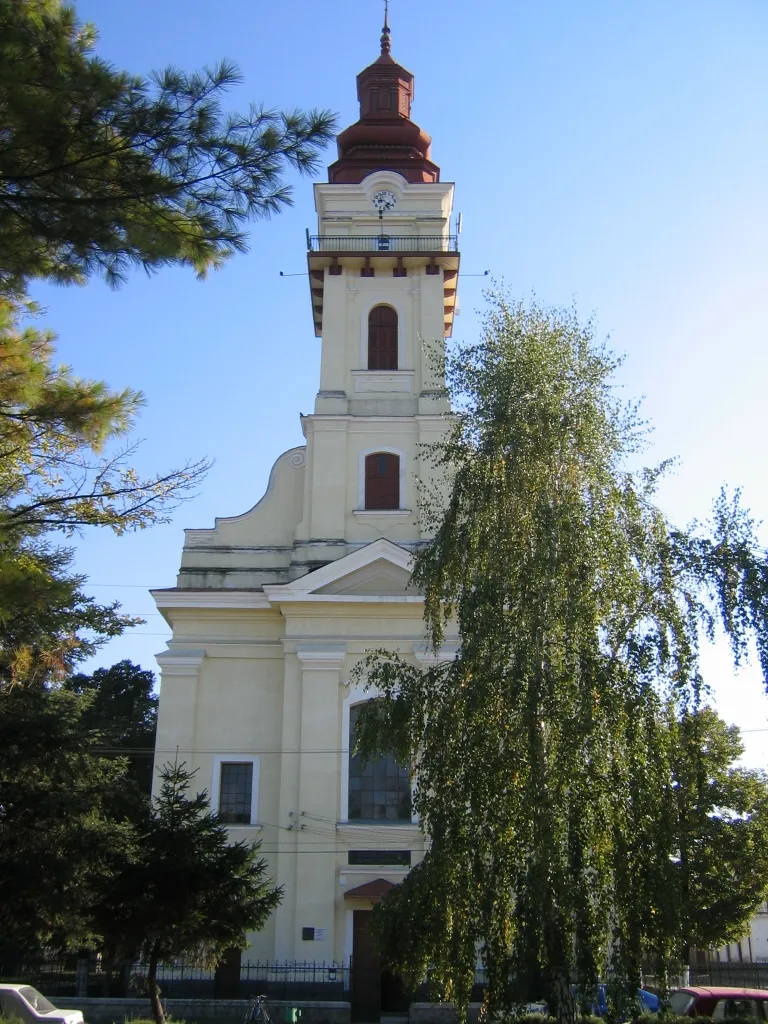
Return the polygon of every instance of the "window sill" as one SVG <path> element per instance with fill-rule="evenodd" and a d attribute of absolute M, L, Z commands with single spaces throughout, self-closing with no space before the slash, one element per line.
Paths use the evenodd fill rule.
<path fill-rule="evenodd" d="M 413 510 L 407 509 L 354 509 L 353 514 L 357 517 L 364 517 L 369 516 L 382 517 L 399 517 L 410 516 Z"/>
<path fill-rule="evenodd" d="M 336 825 L 336 830 L 343 835 L 346 831 L 351 835 L 359 834 L 374 829 L 384 828 L 401 830 L 414 836 L 419 836 L 423 835 L 418 823 L 404 819 L 400 820 L 386 819 L 362 820 L 355 819 L 351 821 L 339 821 Z"/>
<path fill-rule="evenodd" d="M 245 823 L 232 823 L 220 822 L 229 830 L 259 831 L 263 830 L 264 826 L 262 823 L 256 822 L 247 824 Z"/>

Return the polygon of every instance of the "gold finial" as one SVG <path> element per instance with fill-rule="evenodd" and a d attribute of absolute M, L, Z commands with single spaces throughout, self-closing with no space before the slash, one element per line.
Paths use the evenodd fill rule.
<path fill-rule="evenodd" d="M 390 31 L 388 23 L 388 4 L 389 0 L 384 0 L 385 6 L 385 16 L 383 29 L 380 42 L 381 42 L 381 55 L 389 55 L 391 50 Z"/>

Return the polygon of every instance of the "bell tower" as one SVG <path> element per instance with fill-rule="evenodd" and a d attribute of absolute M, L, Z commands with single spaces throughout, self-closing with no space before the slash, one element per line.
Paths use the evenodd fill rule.
<path fill-rule="evenodd" d="M 307 441 L 304 516 L 297 528 L 291 575 L 299 575 L 315 564 L 327 562 L 382 537 L 409 548 L 424 540 L 418 518 L 418 482 L 429 483 L 428 460 L 419 458 L 424 446 L 442 436 L 450 410 L 441 369 L 444 341 L 452 332 L 459 267 L 458 238 L 450 233 L 454 185 L 440 181 L 440 168 L 431 160 L 431 139 L 411 118 L 414 76 L 391 57 L 390 29 L 385 19 L 380 56 L 356 78 L 361 118 L 338 135 L 338 159 L 328 168 L 328 182 L 314 185 L 317 233 L 308 235 L 308 267 L 315 335 L 322 338 L 320 383 L 313 414 L 301 419 Z"/>

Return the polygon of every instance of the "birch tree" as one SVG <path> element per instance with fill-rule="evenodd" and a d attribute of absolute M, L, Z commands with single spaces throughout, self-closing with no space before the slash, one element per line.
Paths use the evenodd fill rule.
<path fill-rule="evenodd" d="M 720 494 L 708 522 L 680 529 L 656 504 L 656 489 L 668 464 L 635 471 L 647 432 L 636 407 L 619 402 L 613 376 L 620 362 L 571 311 L 553 311 L 494 295 L 485 318 L 482 340 L 448 355 L 445 374 L 457 414 L 444 441 L 424 453 L 454 480 L 447 505 L 425 507 L 435 538 L 416 556 L 413 583 L 424 593 L 426 634 L 437 650 L 451 619 L 461 641 L 455 660 L 421 671 L 398 655 L 374 653 L 361 669 L 382 695 L 360 715 L 359 749 L 365 757 L 384 750 L 413 765 L 414 807 L 430 843 L 425 858 L 376 910 L 375 923 L 385 959 L 413 985 L 428 974 L 441 996 L 466 1008 L 479 954 L 486 971 L 486 1011 L 498 1011 L 518 1001 L 544 997 L 562 1022 L 573 1021 L 579 992 L 587 997 L 599 979 L 610 978 L 613 1006 L 628 1009 L 646 962 L 663 981 L 681 945 L 680 900 L 669 898 L 679 880 L 679 810 L 673 785 L 675 737 L 681 713 L 698 708 L 705 688 L 698 661 L 702 640 L 724 630 L 737 666 L 755 643 L 764 678 L 768 678 L 768 566 L 757 546 L 754 524 L 736 495 Z"/>

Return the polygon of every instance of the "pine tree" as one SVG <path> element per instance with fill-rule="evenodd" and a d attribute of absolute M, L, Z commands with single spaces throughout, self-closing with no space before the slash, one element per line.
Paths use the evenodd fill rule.
<path fill-rule="evenodd" d="M 147 983 L 156 1024 L 166 1024 L 157 979 L 158 964 L 176 958 L 193 958 L 198 965 L 213 968 L 229 948 L 247 946 L 247 933 L 260 930 L 282 898 L 282 889 L 273 887 L 265 875 L 267 862 L 259 856 L 259 844 L 230 843 L 227 829 L 210 812 L 206 792 L 188 796 L 195 773 L 188 771 L 183 763 L 173 763 L 161 768 L 162 786 L 153 804 L 133 863 L 120 875 L 115 877 L 95 918 L 94 929 L 103 933 L 114 948 L 120 948 L 128 955 L 143 955 L 148 965 Z"/>
<path fill-rule="evenodd" d="M 227 61 L 193 74 L 170 68 L 147 79 L 117 69 L 93 53 L 97 35 L 92 25 L 79 25 L 73 6 L 60 0 L 0 0 L 0 291 L 19 290 L 32 278 L 46 278 L 65 283 L 80 282 L 95 273 L 116 284 L 132 265 L 150 271 L 169 264 L 191 266 L 200 276 L 246 246 L 244 224 L 278 211 L 291 201 L 283 176 L 289 166 L 307 174 L 317 168 L 318 152 L 334 134 L 334 118 L 326 111 L 282 113 L 254 106 L 245 114 L 225 114 L 220 105 L 225 92 L 242 79 L 236 67 Z"/>
<path fill-rule="evenodd" d="M 66 367 L 53 364 L 52 336 L 19 323 L 22 305 L 0 296 L 0 688 L 19 682 L 36 683 L 62 678 L 104 642 L 138 621 L 118 613 L 116 605 L 100 606 L 81 592 L 82 578 L 70 573 L 71 553 L 51 545 L 52 530 L 67 535 L 89 526 L 109 527 L 118 534 L 167 520 L 171 511 L 193 490 L 208 469 L 205 459 L 153 477 L 140 477 L 130 464 L 132 446 L 113 447 L 128 430 L 143 400 L 139 393 L 129 390 L 114 392 L 101 382 L 80 380 Z"/>
<path fill-rule="evenodd" d="M 2 695 L 0 722 L 0 948 L 6 958 L 39 953 L 43 947 L 76 949 L 95 945 L 101 937 L 92 928 L 93 909 L 102 901 L 105 881 L 132 861 L 137 841 L 135 822 L 119 810 L 126 805 L 126 763 L 117 758 L 100 756 L 93 748 L 100 738 L 83 722 L 91 699 L 57 689 L 17 686 Z"/>

